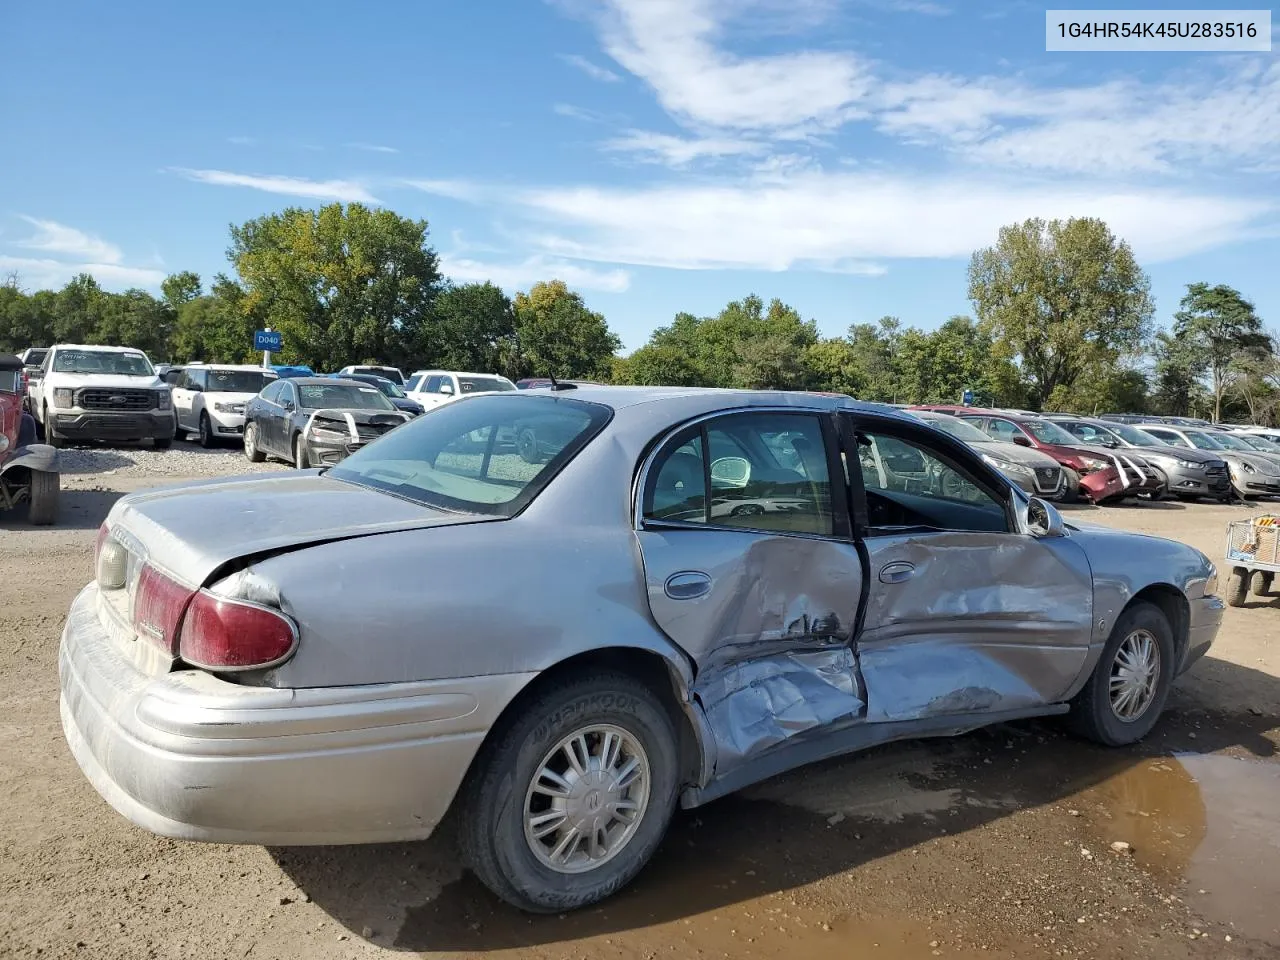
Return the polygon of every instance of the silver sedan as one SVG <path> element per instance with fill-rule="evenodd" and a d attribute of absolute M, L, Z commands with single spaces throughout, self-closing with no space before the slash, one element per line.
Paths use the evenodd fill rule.
<path fill-rule="evenodd" d="M 98 535 L 95 577 L 71 606 L 60 649 L 62 727 L 75 758 L 94 787 L 125 817 L 154 832 L 179 839 L 287 845 L 407 840 L 429 836 L 452 807 L 468 864 L 497 895 L 529 911 L 559 911 L 595 902 L 624 886 L 654 853 L 674 812 L 812 761 L 902 738 L 959 734 L 990 723 L 1063 713 L 1080 734 L 1109 745 L 1133 743 L 1156 724 L 1174 679 L 1209 648 L 1223 615 L 1211 562 L 1180 543 L 1066 524 L 1051 505 L 1025 495 L 963 443 L 907 415 L 841 398 L 804 394 L 561 385 L 560 389 L 476 396 L 441 406 L 326 469 L 216 481 L 121 498 Z M 518 437 L 537 423 L 539 457 L 522 457 Z"/>

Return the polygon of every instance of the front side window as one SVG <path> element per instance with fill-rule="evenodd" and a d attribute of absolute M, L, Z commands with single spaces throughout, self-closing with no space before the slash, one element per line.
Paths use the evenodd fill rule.
<path fill-rule="evenodd" d="M 1166 430 L 1155 428 L 1147 428 L 1146 432 L 1160 441 L 1165 444 L 1185 448 L 1191 447 L 1184 439 L 1177 434 Z"/>
<path fill-rule="evenodd" d="M 1058 425 L 1050 421 L 1038 419 L 1030 419 L 1023 424 L 1024 429 L 1029 432 L 1042 443 L 1058 445 L 1068 445 L 1074 442 L 1072 436 Z"/>
<path fill-rule="evenodd" d="M 915 439 L 872 430 L 858 432 L 859 461 L 867 502 L 868 522 L 872 533 L 895 533 L 904 529 L 1005 531 L 1009 529 L 1004 503 L 990 492 L 960 463 L 947 454 Z"/>
<path fill-rule="evenodd" d="M 518 396 L 477 397 L 464 403 L 444 404 L 429 417 L 421 417 L 362 447 L 325 475 L 445 509 L 510 517 L 524 507 L 554 477 L 557 472 L 607 424 L 612 412 L 602 405 L 561 398 Z"/>
<path fill-rule="evenodd" d="M 154 371 L 147 357 L 139 352 L 126 352 L 84 349 L 57 350 L 54 359 L 53 368 L 54 372 L 73 374 L 103 374 L 148 377 L 154 376 Z"/>
<path fill-rule="evenodd" d="M 504 378 L 494 377 L 461 376 L 457 378 L 461 394 L 484 392 L 499 392 L 515 390 L 515 386 Z"/>
<path fill-rule="evenodd" d="M 0 370 L 0 392 L 11 393 L 20 393 L 20 382 L 17 370 Z"/>
<path fill-rule="evenodd" d="M 692 522 L 765 531 L 830 536 L 834 533 L 834 513 L 826 447 L 819 417 L 804 414 L 752 413 L 724 416 L 678 435 L 659 452 L 649 469 L 642 514 L 648 520 Z"/>
<path fill-rule="evenodd" d="M 443 378 L 437 375 L 427 377 L 422 388 L 422 392 L 438 392 Z"/>
<path fill-rule="evenodd" d="M 262 400 L 273 403 L 279 403 L 287 381 L 277 380 L 269 385 L 261 391 L 260 396 Z"/>
<path fill-rule="evenodd" d="M 1022 437 L 1023 433 L 1012 421 L 993 419 L 987 423 L 986 431 L 992 438 L 1004 442 L 1015 442 L 1017 438 Z"/>

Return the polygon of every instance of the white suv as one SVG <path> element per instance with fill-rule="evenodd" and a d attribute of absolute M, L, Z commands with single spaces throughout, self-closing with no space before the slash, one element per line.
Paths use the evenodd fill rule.
<path fill-rule="evenodd" d="M 406 383 L 404 388 L 407 395 L 422 405 L 425 410 L 460 397 L 475 394 L 513 391 L 517 389 L 513 382 L 500 375 L 479 373 L 433 370 L 416 371 Z"/>
<path fill-rule="evenodd" d="M 179 433 L 196 432 L 202 447 L 211 447 L 220 439 L 240 439 L 243 435 L 245 404 L 277 377 L 276 372 L 258 366 L 195 363 L 184 366 L 172 388 L 173 403 L 176 414 Z"/>
<path fill-rule="evenodd" d="M 337 372 L 342 375 L 360 374 L 378 376 L 391 381 L 401 387 L 405 387 L 405 379 L 401 370 L 395 367 L 375 365 L 348 365 Z"/>
<path fill-rule="evenodd" d="M 169 448 L 176 431 L 169 387 L 158 378 L 148 358 L 141 350 L 112 346 L 62 344 L 51 347 L 43 360 L 39 382 L 32 381 L 28 399 L 34 415 L 43 427 L 47 444 L 61 447 L 65 440 L 152 440 L 157 448 Z"/>

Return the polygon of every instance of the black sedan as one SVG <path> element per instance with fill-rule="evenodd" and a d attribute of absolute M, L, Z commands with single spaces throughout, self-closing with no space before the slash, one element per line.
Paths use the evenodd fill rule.
<path fill-rule="evenodd" d="M 409 398 L 401 387 L 387 378 L 370 374 L 331 374 L 335 378 L 356 381 L 374 386 L 385 396 L 390 400 L 397 409 L 413 416 L 418 416 L 424 412 L 424 406 Z"/>
<path fill-rule="evenodd" d="M 353 451 L 409 420 L 411 415 L 400 411 L 374 386 L 344 378 L 308 377 L 274 380 L 245 406 L 244 454 L 251 461 L 260 462 L 270 455 L 291 460 L 299 469 L 336 464 Z"/>

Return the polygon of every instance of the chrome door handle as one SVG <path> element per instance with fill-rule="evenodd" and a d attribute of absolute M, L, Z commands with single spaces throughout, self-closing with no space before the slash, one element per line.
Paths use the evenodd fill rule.
<path fill-rule="evenodd" d="M 879 581 L 888 584 L 895 584 L 907 581 L 914 575 L 915 569 L 912 564 L 904 561 L 896 561 L 885 565 L 879 572 Z"/>
<path fill-rule="evenodd" d="M 706 595 L 711 589 L 712 581 L 710 576 L 700 571 L 683 571 L 670 575 L 665 582 L 664 589 L 667 596 L 672 599 L 678 600 L 695 599 Z"/>

